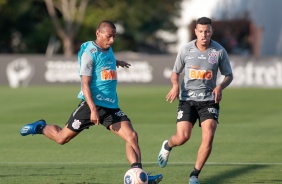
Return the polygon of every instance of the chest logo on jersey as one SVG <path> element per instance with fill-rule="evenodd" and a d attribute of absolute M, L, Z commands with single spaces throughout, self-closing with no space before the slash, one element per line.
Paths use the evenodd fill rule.
<path fill-rule="evenodd" d="M 92 48 L 90 51 L 92 53 L 94 53 L 98 50 L 96 48 Z"/>
<path fill-rule="evenodd" d="M 117 72 L 114 70 L 109 70 L 103 69 L 101 72 L 101 79 L 104 80 L 117 80 Z"/>
<path fill-rule="evenodd" d="M 218 59 L 217 53 L 211 52 L 213 53 L 209 53 L 209 55 L 208 62 L 212 64 L 216 64 Z"/>
<path fill-rule="evenodd" d="M 189 48 L 189 52 L 193 53 L 194 51 L 195 53 L 195 48 Z"/>
<path fill-rule="evenodd" d="M 210 70 L 202 70 L 190 69 L 189 74 L 189 78 L 192 79 L 196 79 L 207 80 L 211 80 L 213 75 L 212 71 Z"/>
<path fill-rule="evenodd" d="M 199 56 L 198 55 L 198 59 L 205 59 L 207 58 L 203 55 Z"/>

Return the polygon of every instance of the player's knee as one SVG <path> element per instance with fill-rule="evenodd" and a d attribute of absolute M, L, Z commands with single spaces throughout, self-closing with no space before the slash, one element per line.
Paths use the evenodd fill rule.
<path fill-rule="evenodd" d="M 138 136 L 137 132 L 133 131 L 127 136 L 127 141 L 130 142 L 137 142 L 138 138 Z"/>
<path fill-rule="evenodd" d="M 57 143 L 61 145 L 63 145 L 69 142 L 69 139 L 63 138 L 59 138 L 61 139 L 56 140 Z"/>
<path fill-rule="evenodd" d="M 179 136 L 178 137 L 178 146 L 183 145 L 185 143 L 190 139 L 190 135 L 188 134 L 183 134 Z"/>

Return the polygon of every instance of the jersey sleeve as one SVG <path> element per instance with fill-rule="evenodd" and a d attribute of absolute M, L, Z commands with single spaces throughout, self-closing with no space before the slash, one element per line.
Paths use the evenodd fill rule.
<path fill-rule="evenodd" d="M 221 73 L 221 75 L 226 75 L 224 76 L 232 74 L 232 70 L 231 65 L 229 60 L 228 55 L 225 49 L 222 49 L 222 53 L 221 60 L 219 63 L 219 69 Z"/>
<path fill-rule="evenodd" d="M 94 63 L 92 57 L 86 52 L 84 52 L 81 57 L 81 61 L 79 73 L 80 76 L 92 76 L 93 69 L 93 65 Z"/>
<path fill-rule="evenodd" d="M 185 52 L 184 53 L 185 49 L 183 47 L 178 53 L 176 58 L 174 66 L 173 71 L 174 72 L 178 74 L 182 73 L 183 70 L 185 66 L 184 62 Z"/>

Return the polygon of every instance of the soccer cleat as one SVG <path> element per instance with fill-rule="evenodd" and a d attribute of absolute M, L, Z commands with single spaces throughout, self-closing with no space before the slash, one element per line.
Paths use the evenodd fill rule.
<path fill-rule="evenodd" d="M 149 174 L 148 175 L 148 184 L 157 184 L 162 180 L 163 176 L 162 174 L 159 174 L 152 176 Z"/>
<path fill-rule="evenodd" d="M 45 120 L 41 119 L 43 120 L 39 120 L 31 124 L 27 124 L 21 128 L 23 129 L 20 130 L 20 134 L 23 136 L 29 135 L 30 134 L 34 135 L 35 134 L 42 134 L 42 130 L 46 125 L 46 124 Z"/>
<path fill-rule="evenodd" d="M 200 184 L 199 179 L 198 181 L 198 177 L 194 176 L 191 176 L 189 180 L 189 184 Z"/>
<path fill-rule="evenodd" d="M 167 140 L 165 140 L 162 145 L 161 149 L 158 156 L 158 163 L 161 168 L 165 167 L 167 164 L 170 152 L 171 151 L 169 151 L 164 148 L 165 144 L 169 141 Z"/>

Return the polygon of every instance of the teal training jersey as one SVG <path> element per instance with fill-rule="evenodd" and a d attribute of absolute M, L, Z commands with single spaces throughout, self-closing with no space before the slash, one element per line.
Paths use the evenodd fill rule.
<path fill-rule="evenodd" d="M 84 75 L 93 77 L 90 86 L 91 91 L 93 100 L 96 105 L 108 108 L 118 108 L 118 99 L 116 90 L 117 82 L 116 62 L 112 48 L 107 49 L 109 50 L 104 50 L 100 48 L 93 41 L 89 41 L 82 44 L 78 53 L 79 71 L 80 76 Z M 78 93 L 78 98 L 85 100 L 82 90 Z"/>

